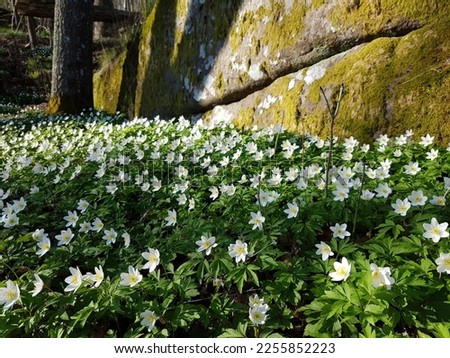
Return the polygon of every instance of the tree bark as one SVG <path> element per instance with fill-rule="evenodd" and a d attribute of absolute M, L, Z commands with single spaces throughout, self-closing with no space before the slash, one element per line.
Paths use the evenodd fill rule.
<path fill-rule="evenodd" d="M 55 0 L 55 14 L 54 39 L 51 94 L 47 110 L 50 114 L 65 113 L 71 113 L 76 114 L 93 107 L 93 74 L 92 45 L 92 0 Z"/>
<path fill-rule="evenodd" d="M 36 31 L 37 23 L 36 25 L 36 20 L 32 17 L 27 16 L 26 19 L 27 28 L 29 37 L 30 44 L 30 48 L 33 49 L 37 46 L 37 40 Z"/>

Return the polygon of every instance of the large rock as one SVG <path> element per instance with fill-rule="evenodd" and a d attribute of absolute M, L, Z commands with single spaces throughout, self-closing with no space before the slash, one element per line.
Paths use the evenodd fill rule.
<path fill-rule="evenodd" d="M 319 87 L 322 87 L 328 99 L 335 103 L 341 83 L 345 88 L 335 126 L 336 135 L 345 136 L 354 136 L 369 143 L 379 133 L 401 134 L 408 129 L 414 129 L 417 136 L 432 133 L 437 141 L 446 144 L 450 141 L 450 21 L 432 25 L 428 25 L 405 36 L 396 38 L 380 38 L 319 62 L 314 65 L 278 79 L 267 87 L 248 96 L 242 100 L 228 105 L 218 106 L 203 116 L 205 119 L 233 121 L 241 126 L 265 126 L 275 123 L 282 123 L 286 128 L 299 132 L 312 132 L 326 137 L 329 133 L 330 115 Z"/>
<path fill-rule="evenodd" d="M 408 75 L 397 68 L 397 82 L 387 83 L 392 71 L 386 61 L 390 55 L 402 56 L 397 47 L 407 51 L 407 42 L 415 37 L 405 35 L 426 25 L 428 30 L 434 29 L 436 36 L 446 37 L 440 32 L 450 14 L 450 1 L 444 0 L 247 0 L 221 1 L 194 0 L 158 0 L 144 23 L 138 46 L 131 46 L 125 54 L 107 68 L 102 69 L 96 76 L 95 106 L 112 111 L 119 109 L 138 115 L 150 116 L 160 114 L 168 116 L 193 113 L 202 113 L 217 106 L 240 102 L 225 109 L 238 118 L 261 111 L 246 97 L 257 98 L 260 94 L 252 94 L 261 90 L 269 97 L 262 107 L 266 107 L 278 97 L 291 98 L 309 128 L 322 129 L 323 116 L 312 107 L 321 106 L 317 81 L 306 84 L 298 71 L 309 68 L 311 78 L 317 78 L 324 70 L 332 83 L 345 83 L 348 93 L 345 97 L 355 102 L 352 111 L 345 113 L 349 128 L 370 127 L 371 131 L 385 128 L 395 117 L 394 108 L 398 102 L 415 104 L 425 100 L 422 92 L 418 98 L 417 86 L 407 86 L 422 80 L 425 87 L 428 80 L 435 91 L 438 76 L 445 82 L 446 65 L 439 59 L 442 69 L 426 71 L 427 66 L 439 64 L 433 53 L 437 43 L 424 44 Z M 388 110 L 378 111 L 368 110 L 362 103 L 378 104 Z M 370 71 L 365 58 L 374 52 L 372 67 L 377 68 L 376 74 Z M 296 75 L 299 79 L 297 85 L 289 91 L 289 83 Z M 284 92 L 274 90 L 284 81 L 289 81 Z M 333 91 L 333 84 L 322 82 L 329 94 Z M 386 86 L 375 86 L 374 77 L 379 77 Z M 327 65 L 312 66 L 328 58 Z M 360 71 L 352 70 L 352 58 Z M 352 80 L 360 83 L 360 87 L 351 87 Z M 416 78 L 419 74 L 420 65 L 426 73 Z M 403 78 L 412 79 L 402 86 Z M 239 113 L 230 109 L 238 107 L 242 109 Z M 285 116 L 289 116 L 291 109 L 285 109 Z M 418 36 L 433 36 L 418 32 Z M 306 93 L 299 91 L 305 86 Z M 384 112 L 385 118 L 377 116 Z M 388 100 L 394 94 L 395 100 Z"/>

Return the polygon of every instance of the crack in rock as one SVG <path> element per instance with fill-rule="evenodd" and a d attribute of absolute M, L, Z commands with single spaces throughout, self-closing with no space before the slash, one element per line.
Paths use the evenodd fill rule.
<path fill-rule="evenodd" d="M 402 37 L 422 27 L 418 22 L 410 21 L 405 21 L 400 24 L 378 34 L 359 38 L 349 38 L 337 41 L 332 44 L 316 47 L 305 53 L 295 58 L 289 58 L 291 65 L 283 67 L 283 66 L 276 68 L 264 77 L 259 69 L 254 67 L 251 78 L 254 80 L 246 86 L 237 91 L 225 93 L 221 98 L 212 98 L 201 101 L 187 110 L 193 114 L 197 114 L 206 112 L 219 105 L 225 105 L 240 101 L 248 96 L 269 86 L 275 81 L 280 78 L 297 72 L 305 68 L 310 67 L 324 60 L 357 47 L 361 45 L 369 43 L 377 39 L 387 37 Z M 324 76 L 324 69 L 316 68 L 311 72 L 307 72 L 304 80 L 308 83 L 319 77 Z"/>

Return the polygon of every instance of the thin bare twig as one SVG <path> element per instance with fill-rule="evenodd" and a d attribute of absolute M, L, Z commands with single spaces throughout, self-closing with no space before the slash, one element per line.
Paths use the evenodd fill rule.
<path fill-rule="evenodd" d="M 339 95 L 337 101 L 336 106 L 334 110 L 332 109 L 324 90 L 321 86 L 320 90 L 324 98 L 331 118 L 330 127 L 330 131 L 329 150 L 326 167 L 325 190 L 325 198 L 329 197 L 328 196 L 329 178 L 329 173 L 331 168 L 333 151 L 334 133 L 334 126 L 335 120 L 339 111 L 340 105 L 343 95 L 344 90 L 344 86 L 342 83 L 340 86 Z"/>

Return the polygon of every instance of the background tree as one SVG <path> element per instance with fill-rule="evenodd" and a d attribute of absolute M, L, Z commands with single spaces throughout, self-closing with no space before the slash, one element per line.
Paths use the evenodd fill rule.
<path fill-rule="evenodd" d="M 112 27 L 111 23 L 103 22 L 95 22 L 94 25 L 94 38 L 96 39 L 104 37 L 108 37 L 111 36 L 112 32 Z M 114 9 L 114 5 L 113 0 L 94 0 L 94 5 L 101 6 L 112 9 Z"/>
<path fill-rule="evenodd" d="M 31 17 L 27 16 L 26 18 L 27 32 L 28 30 L 29 40 L 30 41 L 29 44 L 30 48 L 34 49 L 37 45 L 37 38 L 36 31 L 37 23 L 34 17 Z"/>
<path fill-rule="evenodd" d="M 54 39 L 51 93 L 48 106 L 48 112 L 52 114 L 61 113 L 80 113 L 83 109 L 93 108 L 93 76 L 92 45 L 93 13 L 92 0 L 56 0 L 54 18 L 55 23 L 54 30 Z"/>

